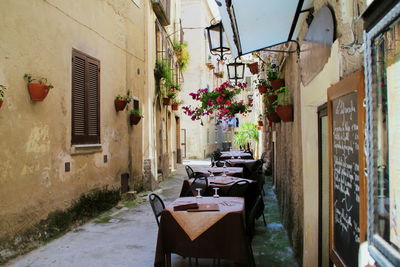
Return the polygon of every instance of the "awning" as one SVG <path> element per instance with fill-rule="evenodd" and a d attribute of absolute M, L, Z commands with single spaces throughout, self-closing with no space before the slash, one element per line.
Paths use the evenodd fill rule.
<path fill-rule="evenodd" d="M 308 14 L 301 11 L 311 8 L 313 0 L 219 0 L 218 3 L 222 21 L 232 53 L 232 56 L 235 57 L 270 47 L 296 39 L 299 30 L 297 25 L 301 24 Z"/>

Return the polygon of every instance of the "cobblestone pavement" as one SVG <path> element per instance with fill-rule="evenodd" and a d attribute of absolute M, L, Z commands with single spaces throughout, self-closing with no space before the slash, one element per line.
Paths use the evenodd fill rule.
<path fill-rule="evenodd" d="M 6 266 L 27 267 L 60 266 L 88 267 L 93 266 L 140 267 L 153 266 L 158 228 L 146 195 L 141 197 L 142 203 L 135 205 L 131 204 L 119 209 L 115 208 L 108 212 L 73 230 L 61 237 L 27 254 L 10 261 Z M 264 226 L 261 218 L 256 224 L 256 235 L 253 241 L 253 248 L 257 266 L 298 266 L 292 256 L 286 233 L 279 220 L 279 211 L 271 184 L 267 182 L 264 200 L 266 204 L 265 213 L 268 225 Z M 160 185 L 160 189 L 155 192 L 161 196 L 166 204 L 176 199 L 179 195 L 183 180 L 186 175 L 183 165 L 179 165 L 176 171 Z M 188 260 L 176 255 L 172 255 L 173 267 L 188 266 Z M 184 163 L 195 167 L 205 166 L 210 161 L 184 161 Z M 199 266 L 212 266 L 212 261 L 205 259 L 199 259 Z M 229 262 L 222 261 L 220 266 L 232 266 Z"/>

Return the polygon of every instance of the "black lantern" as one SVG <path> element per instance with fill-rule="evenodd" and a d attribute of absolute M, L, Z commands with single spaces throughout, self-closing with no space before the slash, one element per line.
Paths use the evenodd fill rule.
<path fill-rule="evenodd" d="M 235 83 L 237 83 L 237 80 L 242 80 L 244 77 L 245 64 L 241 62 L 237 62 L 236 58 L 235 61 L 236 62 L 227 64 L 227 66 L 228 76 L 229 80 L 235 80 Z"/>
<path fill-rule="evenodd" d="M 214 55 L 219 56 L 219 60 L 226 60 L 225 55 L 229 53 L 230 49 L 227 44 L 226 39 L 225 41 L 223 37 L 224 31 L 223 26 L 221 22 L 218 23 L 210 26 L 206 28 L 208 36 L 209 45 L 211 54 Z"/>

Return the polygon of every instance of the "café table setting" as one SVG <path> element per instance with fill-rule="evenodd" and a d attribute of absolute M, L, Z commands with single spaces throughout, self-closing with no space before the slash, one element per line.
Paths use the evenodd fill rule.
<path fill-rule="evenodd" d="M 244 199 L 239 197 L 180 197 L 169 205 L 162 211 L 156 250 L 155 266 L 170 266 L 170 254 L 175 253 L 185 257 L 223 259 L 231 260 L 238 264 L 246 264 L 252 260 L 252 254 L 246 233 L 245 210 L 245 206 Z"/>

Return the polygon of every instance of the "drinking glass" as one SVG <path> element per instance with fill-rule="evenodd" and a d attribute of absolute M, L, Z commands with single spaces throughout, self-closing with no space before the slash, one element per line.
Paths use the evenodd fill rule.
<path fill-rule="evenodd" d="M 200 193 L 202 189 L 200 188 L 196 188 L 197 192 L 197 194 L 196 198 L 202 198 L 201 193 Z"/>
<path fill-rule="evenodd" d="M 214 177 L 214 173 L 211 171 L 208 172 L 210 173 L 209 177 Z"/>
<path fill-rule="evenodd" d="M 214 189 L 215 193 L 213 196 L 215 198 L 219 198 L 218 192 L 219 188 L 217 187 L 212 188 Z"/>

